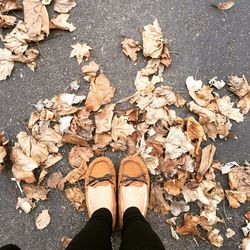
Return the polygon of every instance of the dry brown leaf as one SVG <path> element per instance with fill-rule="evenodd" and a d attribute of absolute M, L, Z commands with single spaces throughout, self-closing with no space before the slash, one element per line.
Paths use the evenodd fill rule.
<path fill-rule="evenodd" d="M 142 32 L 143 44 L 143 53 L 145 57 L 157 58 L 161 58 L 160 57 L 163 51 L 165 41 L 164 40 L 161 28 L 160 28 L 157 18 L 153 23 L 153 24 L 146 25 L 144 28 L 144 31 Z"/>
<path fill-rule="evenodd" d="M 85 198 L 83 193 L 81 189 L 77 187 L 70 187 L 72 188 L 68 188 L 64 190 L 65 192 L 66 197 L 71 201 L 77 210 L 78 211 L 80 212 L 83 211 L 83 202 Z"/>
<path fill-rule="evenodd" d="M 41 230 L 45 228 L 49 225 L 50 221 L 50 215 L 47 209 L 44 209 L 38 216 L 35 222 L 37 229 Z"/>
<path fill-rule="evenodd" d="M 65 143 L 76 145 L 84 146 L 88 146 L 88 144 L 85 138 L 82 137 L 74 133 L 67 131 L 69 132 L 64 133 L 62 138 L 62 142 Z"/>
<path fill-rule="evenodd" d="M 164 197 L 164 193 L 163 188 L 158 185 L 155 183 L 154 182 L 151 186 L 150 201 L 149 208 L 156 212 L 160 212 L 164 215 L 168 213 L 170 208 L 167 202 Z"/>
<path fill-rule="evenodd" d="M 3 13 L 15 10 L 21 10 L 22 8 L 22 6 L 20 5 L 18 0 L 2 0 L 0 4 L 0 12 Z"/>
<path fill-rule="evenodd" d="M 24 198 L 18 197 L 17 206 L 16 204 L 16 209 L 21 208 L 25 213 L 29 213 L 35 206 L 35 204 L 33 204 L 31 200 L 27 198 Z"/>
<path fill-rule="evenodd" d="M 182 213 L 184 212 L 188 212 L 190 210 L 190 206 L 184 201 L 182 200 L 180 201 L 175 201 L 171 202 L 170 208 L 170 212 L 175 216 L 177 216 Z"/>
<path fill-rule="evenodd" d="M 245 216 L 246 219 L 250 221 L 250 211 L 247 211 L 244 216 Z"/>
<path fill-rule="evenodd" d="M 68 173 L 66 177 L 64 177 L 64 180 L 70 183 L 71 184 L 75 183 L 76 182 L 84 179 L 85 177 L 86 172 L 88 167 L 86 163 L 84 161 L 80 166 L 74 169 L 70 172 Z"/>
<path fill-rule="evenodd" d="M 229 86 L 229 90 L 231 91 L 240 98 L 239 102 L 237 103 L 237 107 L 240 108 L 243 114 L 247 114 L 249 112 L 250 108 L 250 87 L 244 75 L 242 77 L 234 76 L 228 77 L 229 82 L 226 84 Z"/>
<path fill-rule="evenodd" d="M 111 128 L 111 124 L 113 116 L 113 112 L 115 105 L 116 104 L 109 104 L 95 114 L 96 132 L 98 134 L 100 133 L 109 131 Z"/>
<path fill-rule="evenodd" d="M 22 180 L 28 183 L 32 183 L 36 181 L 35 177 L 32 171 L 37 168 L 38 168 L 38 164 L 31 158 L 25 155 L 21 149 L 22 148 L 16 147 L 12 147 L 11 154 L 11 159 L 13 164 L 12 168 L 12 172 L 14 176 L 17 181 L 21 181 Z"/>
<path fill-rule="evenodd" d="M 74 32 L 72 31 L 76 30 L 76 27 L 71 23 L 70 23 L 67 21 L 70 15 L 68 14 L 61 14 L 57 15 L 54 19 L 53 17 L 50 21 L 50 26 L 49 24 L 50 29 L 55 29 L 67 31 Z"/>
<path fill-rule="evenodd" d="M 68 13 L 71 9 L 77 5 L 75 2 L 75 0 L 55 0 L 54 3 L 54 10 L 60 13 Z"/>
<path fill-rule="evenodd" d="M 199 236 L 200 234 L 199 229 L 198 231 L 197 226 L 199 223 L 199 217 L 197 216 L 192 216 L 191 214 L 187 213 L 185 213 L 184 216 L 184 224 L 176 227 L 176 231 L 178 234 L 185 235 L 190 235 Z"/>
<path fill-rule="evenodd" d="M 231 0 L 226 2 L 214 4 L 212 5 L 214 6 L 221 10 L 227 10 L 231 8 L 235 5 L 235 0 Z"/>
<path fill-rule="evenodd" d="M 98 76 L 90 82 L 90 86 L 85 105 L 90 111 L 96 111 L 103 105 L 111 102 L 111 98 L 114 96 L 115 90 L 115 89 L 111 84 L 109 80 L 104 74 L 101 74 Z"/>
<path fill-rule="evenodd" d="M 202 179 L 203 175 L 207 172 L 211 165 L 212 164 L 216 149 L 216 148 L 213 144 L 209 144 L 209 145 L 202 149 L 201 161 L 198 169 L 197 174 L 198 179 Z"/>
<path fill-rule="evenodd" d="M 48 37 L 49 33 L 49 18 L 48 13 L 46 8 L 47 7 L 42 4 L 41 0 L 25 0 L 23 1 L 24 15 L 24 21 L 26 25 L 28 35 L 32 38 L 42 35 L 41 34 L 43 31 Z"/>
<path fill-rule="evenodd" d="M 235 167 L 232 171 L 228 173 L 228 179 L 229 185 L 232 190 L 235 189 L 238 191 L 245 193 L 246 196 L 248 201 L 250 200 L 250 167 L 246 167 L 248 166 L 244 167 Z"/>
<path fill-rule="evenodd" d="M 46 169 L 52 166 L 58 162 L 63 158 L 63 155 L 59 153 L 57 154 L 50 154 L 47 159 L 43 162 L 42 161 L 41 167 L 42 165 L 43 169 Z"/>
<path fill-rule="evenodd" d="M 64 185 L 65 181 L 61 172 L 59 171 L 52 173 L 49 177 L 47 181 L 47 186 L 50 188 L 54 189 L 58 189 L 62 191 L 63 191 L 64 187 Z"/>
<path fill-rule="evenodd" d="M 236 208 L 240 207 L 240 203 L 245 203 L 247 199 L 246 194 L 242 192 L 238 191 L 230 190 L 225 190 L 226 196 L 229 202 L 229 204 L 232 208 Z"/>
<path fill-rule="evenodd" d="M 22 186 L 24 192 L 27 198 L 31 200 L 34 199 L 38 201 L 40 200 L 44 200 L 43 201 L 47 199 L 47 195 L 48 191 L 45 187 L 40 186 L 31 184 L 26 184 Z"/>
<path fill-rule="evenodd" d="M 0 146 L 0 173 L 4 168 L 4 164 L 3 166 L 4 160 L 7 154 L 6 150 L 4 146 Z"/>
<path fill-rule="evenodd" d="M 12 16 L 6 15 L 4 15 L 0 14 L 0 28 L 5 28 L 10 27 L 15 25 L 17 19 L 15 19 L 17 18 Z"/>
<path fill-rule="evenodd" d="M 221 98 L 217 98 L 216 100 L 219 110 L 222 114 L 230 119 L 235 120 L 237 122 L 242 122 L 244 120 L 243 115 L 244 114 L 241 114 L 239 109 L 237 108 L 233 108 L 234 103 L 231 102 L 229 96 L 224 96 Z"/>
<path fill-rule="evenodd" d="M 135 130 L 132 124 L 129 124 L 127 123 L 128 117 L 124 116 L 119 116 L 121 117 L 115 116 L 114 117 L 112 121 L 112 137 L 114 141 L 122 140 L 126 141 L 127 137 L 128 136 L 132 134 Z"/>
<path fill-rule="evenodd" d="M 71 237 L 63 236 L 61 240 L 62 243 L 64 248 L 66 249 L 69 244 L 72 240 L 72 238 Z"/>
<path fill-rule="evenodd" d="M 199 123 L 191 116 L 190 116 L 185 119 L 186 123 L 188 137 L 193 141 L 194 140 L 198 140 L 196 145 L 196 149 L 195 151 L 196 155 L 198 155 L 200 147 L 201 142 L 204 140 L 206 140 L 206 136 L 203 128 L 200 123 Z"/>
<path fill-rule="evenodd" d="M 89 82 L 97 76 L 97 72 L 99 71 L 100 65 L 96 63 L 93 61 L 92 60 L 89 64 L 85 65 L 81 68 L 85 81 L 86 79 Z"/>
<path fill-rule="evenodd" d="M 126 56 L 128 56 L 134 63 L 137 59 L 137 52 L 141 50 L 141 45 L 140 47 L 139 42 L 134 40 L 135 39 L 125 38 L 121 44 L 122 44 L 122 50 Z"/>
<path fill-rule="evenodd" d="M 85 57 L 87 60 L 90 57 L 92 48 L 85 43 L 83 44 L 78 43 L 74 45 L 72 45 L 70 46 L 74 49 L 71 51 L 70 58 L 75 57 L 76 57 L 78 64 L 82 64 L 81 63 Z"/>
<path fill-rule="evenodd" d="M 175 159 L 179 157 L 183 154 L 191 151 L 194 150 L 194 147 L 180 127 L 171 127 L 169 131 L 169 133 L 165 141 L 164 148 L 165 146 L 166 156 L 167 156 L 171 159 Z"/>
<path fill-rule="evenodd" d="M 0 81 L 5 80 L 6 80 L 8 76 L 10 76 L 14 67 L 14 62 L 11 58 L 12 56 L 12 52 L 9 50 L 5 48 L 4 49 L 0 48 Z"/>
<path fill-rule="evenodd" d="M 209 231 L 207 235 L 209 240 L 211 244 L 217 247 L 221 247 L 223 245 L 223 241 L 224 241 L 222 236 L 219 233 L 221 232 L 217 229 L 211 229 L 213 230 Z"/>
<path fill-rule="evenodd" d="M 44 161 L 47 160 L 49 154 L 48 149 L 46 145 L 37 141 L 31 136 L 30 136 L 25 132 L 19 132 L 18 136 L 17 134 L 18 143 L 23 152 L 29 157 L 31 157 L 35 162 L 39 164 Z"/>
<path fill-rule="evenodd" d="M 76 146 L 72 147 L 68 155 L 68 159 L 70 164 L 75 167 L 79 167 L 83 164 L 89 161 L 89 159 L 93 157 L 94 155 L 92 149 L 88 147 L 87 147 Z"/>
<path fill-rule="evenodd" d="M 104 148 L 111 143 L 112 139 L 112 138 L 111 134 L 107 133 L 102 133 L 100 134 L 95 134 L 94 139 L 95 144 L 97 147 L 102 149 L 103 148 Z"/>
<path fill-rule="evenodd" d="M 170 174 L 174 171 L 177 166 L 181 166 L 185 164 L 185 157 L 179 157 L 179 158 L 172 160 L 168 158 L 163 159 L 165 160 L 160 161 L 159 165 L 158 170 L 166 174 Z"/>
<path fill-rule="evenodd" d="M 235 231 L 230 228 L 227 228 L 226 230 L 226 234 L 225 234 L 227 238 L 230 238 L 234 236 L 235 235 Z"/>
<path fill-rule="evenodd" d="M 167 180 L 169 181 L 164 182 L 164 190 L 170 195 L 177 196 L 181 194 L 182 192 L 183 187 L 185 183 L 187 176 L 187 172 L 182 170 L 179 170 L 177 179 Z"/>
<path fill-rule="evenodd" d="M 42 171 L 40 173 L 38 180 L 38 185 L 40 185 L 43 181 L 47 175 L 48 173 L 48 171 L 44 169 L 42 169 Z"/>

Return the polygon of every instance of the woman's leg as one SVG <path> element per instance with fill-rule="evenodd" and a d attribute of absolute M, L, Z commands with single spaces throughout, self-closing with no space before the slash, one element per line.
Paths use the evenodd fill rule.
<path fill-rule="evenodd" d="M 122 240 L 120 249 L 123 250 L 163 250 L 165 249 L 162 242 L 161 241 L 157 235 L 153 230 L 150 225 L 145 219 L 138 208 L 136 207 L 129 207 L 125 212 L 123 216 L 123 217 Z"/>
<path fill-rule="evenodd" d="M 81 249 L 90 250 L 111 250 L 112 248 L 111 242 L 112 226 L 112 215 L 110 211 L 106 208 L 102 208 L 95 211 L 86 225 L 76 236 L 70 243 L 68 247 L 65 249 L 70 250 L 83 250 Z"/>

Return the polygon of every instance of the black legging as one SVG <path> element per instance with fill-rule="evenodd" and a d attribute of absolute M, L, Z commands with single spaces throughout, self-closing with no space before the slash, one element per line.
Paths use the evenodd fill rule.
<path fill-rule="evenodd" d="M 123 218 L 123 224 L 121 244 L 120 250 L 163 250 L 165 249 L 161 241 L 157 235 L 152 229 L 141 213 L 138 208 L 134 207 L 129 207 L 125 212 Z M 86 225 L 75 238 L 74 238 L 66 249 L 67 250 L 111 250 L 112 248 L 111 240 L 112 228 L 112 217 L 111 213 L 108 209 L 102 208 L 94 212 L 92 216 Z"/>
<path fill-rule="evenodd" d="M 165 249 L 161 241 L 157 235 L 152 229 L 141 213 L 138 208 L 134 207 L 129 207 L 125 212 L 123 218 L 123 223 L 121 244 L 120 249 L 123 250 L 163 250 Z M 111 240 L 112 230 L 112 216 L 110 211 L 105 208 L 101 208 L 94 212 L 90 219 L 87 223 L 85 227 L 79 232 L 66 249 L 67 250 L 111 250 L 112 248 Z M 19 250 L 19 248 L 13 245 L 8 245 L 0 249 L 3 250 Z"/>

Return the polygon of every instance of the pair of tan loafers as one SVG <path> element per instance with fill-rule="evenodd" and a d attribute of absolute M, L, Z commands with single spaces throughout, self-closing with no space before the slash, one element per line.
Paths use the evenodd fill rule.
<path fill-rule="evenodd" d="M 117 208 L 116 195 L 117 185 L 118 187 L 118 208 L 119 224 L 122 228 L 123 214 L 127 208 L 134 206 L 139 209 L 144 217 L 146 216 L 149 198 L 150 180 L 146 165 L 144 163 L 139 157 L 133 156 L 128 156 L 121 161 L 118 176 L 118 183 L 116 176 L 116 171 L 112 161 L 106 157 L 100 157 L 96 159 L 90 164 L 86 174 L 85 185 L 85 192 L 87 209 L 90 217 L 98 208 L 105 207 L 111 211 L 113 220 L 113 230 L 116 223 Z"/>

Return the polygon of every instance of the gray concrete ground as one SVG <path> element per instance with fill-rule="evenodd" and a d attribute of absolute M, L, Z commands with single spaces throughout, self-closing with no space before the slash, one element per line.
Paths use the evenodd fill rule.
<path fill-rule="evenodd" d="M 194 75 L 203 80 L 209 79 L 216 75 L 223 78 L 232 74 L 244 74 L 249 77 L 250 56 L 249 47 L 249 36 L 250 32 L 249 19 L 250 8 L 248 0 L 237 1 L 235 7 L 224 13 L 212 7 L 209 1 L 191 0 L 156 0 L 152 1 L 110 0 L 103 1 L 99 0 L 78 0 L 78 7 L 72 10 L 70 19 L 78 29 L 72 33 L 54 31 L 45 42 L 41 42 L 38 48 L 42 54 L 38 62 L 38 69 L 33 73 L 24 65 L 17 65 L 11 77 L 6 81 L 0 82 L 0 129 L 6 130 L 12 141 L 19 131 L 25 129 L 25 122 L 33 109 L 32 105 L 42 98 L 50 98 L 54 95 L 62 92 L 72 80 L 81 79 L 81 90 L 86 93 L 87 85 L 81 78 L 80 68 L 74 59 L 69 59 L 70 45 L 79 42 L 86 42 L 94 49 L 93 58 L 102 65 L 103 70 L 111 79 L 117 90 L 115 100 L 135 93 L 133 83 L 137 70 L 146 63 L 141 55 L 138 63 L 135 67 L 121 52 L 120 43 L 124 35 L 140 40 L 140 31 L 143 26 L 158 18 L 165 35 L 169 40 L 170 49 L 173 59 L 173 63 L 170 69 L 166 70 L 164 84 L 172 86 L 181 92 L 185 92 L 185 78 L 190 75 Z M 0 177 L 0 212 L 0 246 L 9 243 L 16 243 L 23 249 L 63 249 L 60 240 L 63 235 L 73 236 L 85 225 L 87 218 L 86 213 L 78 214 L 60 191 L 51 191 L 48 201 L 43 202 L 29 214 L 20 213 L 15 209 L 16 201 L 19 192 L 14 183 L 10 181 L 11 171 L 5 171 Z M 223 162 L 235 160 L 241 162 L 249 159 L 250 121 L 248 116 L 243 124 L 233 124 L 233 130 L 238 136 L 238 140 L 217 141 L 217 158 Z M 148 218 L 153 227 L 159 235 L 167 249 L 212 249 L 211 245 L 198 239 L 196 241 L 191 237 L 182 237 L 178 242 L 170 236 L 170 230 L 165 221 L 166 217 L 150 212 Z M 239 228 L 244 223 L 243 214 L 249 205 L 245 205 L 237 210 L 229 209 L 226 200 L 220 206 L 221 217 L 225 217 L 226 225 L 219 226 L 224 233 L 226 227 L 231 227 L 236 231 L 236 235 L 232 239 L 226 240 L 223 249 L 237 249 L 243 236 Z M 44 208 L 48 208 L 52 217 L 50 225 L 42 231 L 35 229 L 34 221 L 39 212 Z M 65 173 L 69 170 L 68 161 L 64 160 L 50 170 L 53 172 L 58 169 Z M 113 238 L 114 249 L 118 249 L 120 231 L 116 231 Z M 117 163 L 121 155 L 117 154 L 113 156 Z M 226 188 L 226 180 L 219 177 Z"/>

